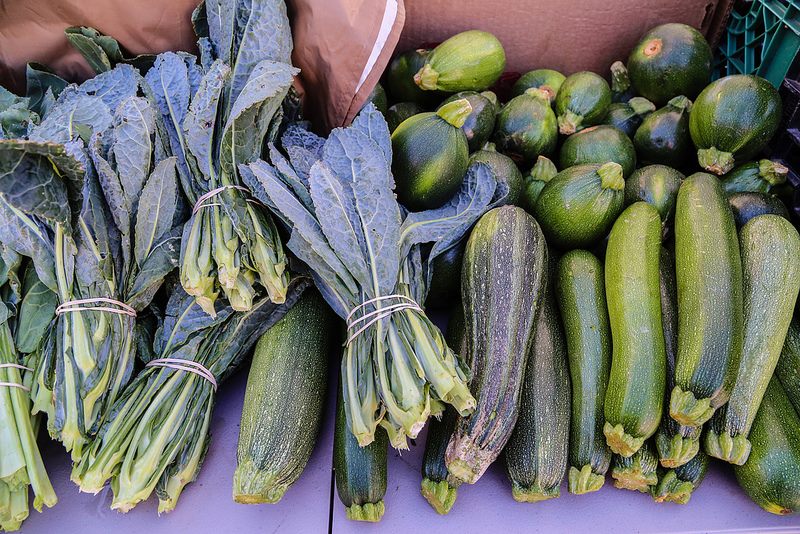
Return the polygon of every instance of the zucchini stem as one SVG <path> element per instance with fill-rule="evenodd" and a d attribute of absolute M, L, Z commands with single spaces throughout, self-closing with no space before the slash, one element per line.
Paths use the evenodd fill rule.
<path fill-rule="evenodd" d="M 600 490 L 604 484 L 605 480 L 604 475 L 594 473 L 590 464 L 585 464 L 579 469 L 573 466 L 570 467 L 568 475 L 568 489 L 570 493 L 577 495 L 593 492 Z"/>
<path fill-rule="evenodd" d="M 446 480 L 442 480 L 438 482 L 432 480 L 428 478 L 424 478 L 421 484 L 421 493 L 437 513 L 441 515 L 447 515 L 456 501 L 458 488 L 452 485 Z"/>
<path fill-rule="evenodd" d="M 606 421 L 603 430 L 609 448 L 615 453 L 627 458 L 633 456 L 643 445 L 645 438 L 638 438 L 626 433 L 622 424 L 613 425 Z"/>
<path fill-rule="evenodd" d="M 414 76 L 414 82 L 423 90 L 436 90 L 438 81 L 439 74 L 431 65 L 426 63 Z"/>
<path fill-rule="evenodd" d="M 727 173 L 733 168 L 735 163 L 733 154 L 721 151 L 712 146 L 711 148 L 698 150 L 698 161 L 701 167 L 717 175 L 723 175 Z"/>
<path fill-rule="evenodd" d="M 448 103 L 439 108 L 436 113 L 439 117 L 455 128 L 460 128 L 462 127 L 473 110 L 472 106 L 467 99 L 459 99 Z"/>
<path fill-rule="evenodd" d="M 383 500 L 380 500 L 376 503 L 365 503 L 361 505 L 354 504 L 346 508 L 346 515 L 348 519 L 358 521 L 375 522 L 379 522 L 384 514 L 385 508 Z"/>
<path fill-rule="evenodd" d="M 672 392 L 670 400 L 670 416 L 676 421 L 682 425 L 695 427 L 700 426 L 710 419 L 713 414 L 715 409 L 711 405 L 711 398 L 697 399 L 692 391 L 683 391 L 681 387 L 676 385 Z"/>
<path fill-rule="evenodd" d="M 746 462 L 751 450 L 751 444 L 745 435 L 740 434 L 733 437 L 729 432 L 722 432 L 718 433 L 712 429 L 709 429 L 704 436 L 704 446 L 706 453 L 713 457 L 735 465 L 742 465 Z"/>

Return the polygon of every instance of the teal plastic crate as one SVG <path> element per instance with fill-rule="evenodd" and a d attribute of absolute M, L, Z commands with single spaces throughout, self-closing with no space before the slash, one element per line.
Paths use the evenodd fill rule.
<path fill-rule="evenodd" d="M 736 74 L 756 74 L 765 78 L 778 88 L 786 76 L 798 68 L 796 60 L 800 49 L 800 0 L 756 0 L 738 3 L 732 12 L 726 33 L 723 37 L 717 53 L 716 72 L 717 76 Z"/>

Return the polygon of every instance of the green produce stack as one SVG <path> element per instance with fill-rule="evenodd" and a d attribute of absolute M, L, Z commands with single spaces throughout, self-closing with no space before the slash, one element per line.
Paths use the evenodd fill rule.
<path fill-rule="evenodd" d="M 30 485 L 36 510 L 56 503 L 35 442 L 39 422 L 72 454 L 72 480 L 85 492 L 113 491 L 112 508 L 125 512 L 156 493 L 160 513 L 174 509 L 184 488 L 196 478 L 208 450 L 216 390 L 254 352 L 246 389 L 232 498 L 242 504 L 275 503 L 297 482 L 315 447 L 327 391 L 337 391 L 333 459 L 337 492 L 349 519 L 374 522 L 391 513 L 389 448 L 407 449 L 429 423 L 419 490 L 439 515 L 456 508 L 459 486 L 476 483 L 498 457 L 505 467 L 510 498 L 529 503 L 558 498 L 563 484 L 575 495 L 601 490 L 610 474 L 615 487 L 647 493 L 657 502 L 687 503 L 712 464 L 730 463 L 742 488 L 761 508 L 780 515 L 800 511 L 800 319 L 793 316 L 800 286 L 800 239 L 785 206 L 789 168 L 763 153 L 780 122 L 781 100 L 772 85 L 757 76 L 735 75 L 711 81 L 711 48 L 697 29 L 668 23 L 647 31 L 626 60 L 612 63 L 609 76 L 538 68 L 519 77 L 505 102 L 499 81 L 507 63 L 500 37 L 475 29 L 456 34 L 434 48 L 398 53 L 353 123 L 320 137 L 308 124 L 293 89 L 292 40 L 286 8 L 282 0 L 206 0 L 193 13 L 199 55 L 177 52 L 127 58 L 113 39 L 90 28 L 69 28 L 67 34 L 98 75 L 78 86 L 31 67 L 29 97 L 0 91 L 0 529 L 15 530 L 27 516 Z M 426 312 L 433 308 L 453 310 L 447 338 Z M 328 361 L 339 369 L 337 384 L 328 384 Z"/>

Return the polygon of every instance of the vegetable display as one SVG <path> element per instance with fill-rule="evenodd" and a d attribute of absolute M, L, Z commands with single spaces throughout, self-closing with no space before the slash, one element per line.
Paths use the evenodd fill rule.
<path fill-rule="evenodd" d="M 470 484 L 475 483 L 501 452 L 511 435 L 518 416 L 528 353 L 532 342 L 535 317 L 543 299 L 543 286 L 547 269 L 547 247 L 542 233 L 535 219 L 518 207 L 505 206 L 489 211 L 479 220 L 469 237 L 464 258 L 462 285 L 466 342 L 466 357 L 472 373 L 470 389 L 476 400 L 474 412 L 459 417 L 447 447 L 446 458 L 447 468 L 454 477 Z"/>
<path fill-rule="evenodd" d="M 685 24 L 670 23 L 657 26 L 646 33 L 632 51 L 626 63 L 632 84 L 637 93 L 658 105 L 664 105 L 672 98 L 683 95 L 692 100 L 709 82 L 711 77 L 712 59 L 712 52 L 708 43 L 699 31 Z"/>
<path fill-rule="evenodd" d="M 698 96 L 694 103 L 689 122 L 691 137 L 697 149 L 697 158 L 700 166 L 717 175 L 727 174 L 738 163 L 744 162 L 755 156 L 762 149 L 777 130 L 781 115 L 782 104 L 777 90 L 764 79 L 751 75 L 732 75 L 712 82 Z"/>
<path fill-rule="evenodd" d="M 741 357 L 730 399 L 727 404 L 721 407 L 710 421 L 704 442 L 706 452 L 710 455 L 740 466 L 746 461 L 750 451 L 750 444 L 747 437 L 762 397 L 778 361 L 800 288 L 800 235 L 786 219 L 775 215 L 762 215 L 748 222 L 740 231 L 740 240 L 743 276 L 744 316 L 744 331 Z"/>
<path fill-rule="evenodd" d="M 348 337 L 342 362 L 343 399 L 349 427 L 362 447 L 372 442 L 378 423 L 387 431 L 393 447 L 406 448 L 406 439 L 418 436 L 437 401 L 452 405 L 465 416 L 475 408 L 475 401 L 466 384 L 466 376 L 456 355 L 445 343 L 443 336 L 419 306 L 427 285 L 422 272 L 428 262 L 460 239 L 466 229 L 482 214 L 492 198 L 496 184 L 485 165 L 473 165 L 456 197 L 439 209 L 403 215 L 392 191 L 391 156 L 392 144 L 385 121 L 373 106 L 367 105 L 350 128 L 334 130 L 326 141 L 304 130 L 288 130 L 281 143 L 290 156 L 288 161 L 273 147 L 270 155 L 277 168 L 261 160 L 243 167 L 244 179 L 258 200 L 270 206 L 292 232 L 287 247 L 313 269 L 313 277 L 326 301 L 348 324 Z M 312 143 L 317 158 L 313 163 L 297 154 L 301 143 Z M 421 261 L 418 243 L 435 242 L 425 262 Z"/>
<path fill-rule="evenodd" d="M 30 414 L 31 404 L 29 392 L 31 379 L 30 358 L 28 347 L 37 345 L 55 311 L 56 296 L 38 280 L 32 265 L 24 265 L 21 256 L 5 251 L 0 259 L 0 363 L 0 431 L 0 531 L 17 531 L 29 513 L 29 487 L 33 492 L 35 509 L 41 513 L 43 506 L 52 507 L 57 503 L 57 498 L 45 468 L 37 441 L 38 424 Z"/>
<path fill-rule="evenodd" d="M 231 489 L 235 503 L 278 503 L 300 478 L 313 453 L 332 460 L 337 497 L 350 520 L 378 522 L 393 503 L 389 455 L 425 445 L 417 475 L 421 494 L 437 514 L 455 513 L 456 498 L 500 457 L 509 497 L 526 505 L 560 497 L 562 483 L 575 496 L 598 491 L 606 484 L 647 494 L 656 502 L 686 504 L 713 464 L 730 463 L 742 490 L 765 511 L 786 515 L 800 510 L 800 242 L 796 214 L 788 209 L 798 169 L 766 150 L 780 122 L 782 102 L 775 88 L 757 75 L 731 75 L 712 81 L 711 48 L 700 32 L 684 24 L 662 24 L 646 32 L 627 58 L 600 74 L 536 68 L 514 80 L 499 37 L 476 28 L 392 58 L 379 84 L 365 71 L 353 101 L 362 106 L 350 123 L 329 130 L 303 111 L 315 84 L 296 84 L 290 19 L 282 0 L 204 0 L 192 14 L 198 51 L 131 55 L 114 39 L 86 26 L 67 28 L 65 36 L 96 75 L 74 85 L 31 63 L 24 97 L 0 88 L 0 530 L 18 530 L 29 513 L 57 503 L 37 442 L 40 426 L 71 455 L 71 479 L 83 493 L 111 493 L 111 508 L 125 513 L 156 494 L 159 513 L 173 510 L 207 457 L 218 389 L 250 359 Z M 327 417 L 334 419 L 332 449 L 317 436 Z"/>
<path fill-rule="evenodd" d="M 670 416 L 682 425 L 699 426 L 706 422 L 717 408 L 725 404 L 729 397 L 742 351 L 742 266 L 737 235 L 732 215 L 717 178 L 703 173 L 697 173 L 684 180 L 679 189 L 676 205 L 675 226 L 675 251 L 678 309 L 678 338 L 675 365 L 675 384 L 670 401 Z"/>
<path fill-rule="evenodd" d="M 548 281 L 534 327 L 534 338 L 529 352 L 522 392 L 519 417 L 509 441 L 503 452 L 507 474 L 512 484 L 512 497 L 519 502 L 535 502 L 558 497 L 567 466 L 571 402 L 571 393 L 565 341 L 552 284 Z"/>
<path fill-rule="evenodd" d="M 309 288 L 300 298 L 295 306 L 259 339 L 254 351 L 246 388 L 240 428 L 237 455 L 237 466 L 233 476 L 233 497 L 236 502 L 251 504 L 278 502 L 289 487 L 298 479 L 310 457 L 322 418 L 327 378 L 326 362 L 331 344 L 332 332 L 332 314 L 318 294 Z M 289 413 L 284 410 L 287 406 L 293 407 Z"/>
<path fill-rule="evenodd" d="M 564 255 L 559 261 L 556 278 L 556 293 L 564 327 L 572 390 L 572 414 L 570 426 L 568 486 L 571 493 L 580 494 L 599 490 L 604 484 L 611 457 L 603 432 L 604 419 L 603 408 L 611 361 L 611 334 L 609 330 L 602 263 L 588 251 L 574 250 Z"/>
<path fill-rule="evenodd" d="M 659 263 L 661 244 L 661 222 L 657 209 L 645 202 L 637 202 L 629 207 L 620 215 L 611 231 L 606 252 L 605 273 L 606 294 L 613 347 L 610 375 L 604 403 L 605 417 L 604 432 L 608 446 L 616 454 L 627 458 L 633 455 L 657 429 L 661 418 L 666 366 L 665 345 L 662 327 Z"/>

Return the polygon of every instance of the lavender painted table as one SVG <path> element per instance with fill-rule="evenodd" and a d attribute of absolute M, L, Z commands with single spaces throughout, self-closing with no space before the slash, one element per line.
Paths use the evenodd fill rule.
<path fill-rule="evenodd" d="M 438 516 L 419 494 L 420 470 L 425 432 L 409 452 L 390 454 L 389 485 L 385 501 L 386 513 L 380 525 L 354 523 L 348 521 L 331 485 L 333 403 L 329 394 L 328 413 L 317 446 L 307 468 L 298 482 L 278 505 L 246 506 L 232 503 L 231 484 L 246 373 L 240 372 L 221 388 L 212 428 L 213 436 L 208 455 L 198 480 L 186 488 L 176 510 L 159 518 L 154 500 L 142 504 L 126 515 L 109 510 L 110 489 L 96 496 L 80 494 L 69 480 L 69 460 L 59 445 L 47 445 L 45 457 L 60 500 L 57 506 L 40 514 L 33 512 L 22 528 L 23 533 L 108 534 L 212 533 L 217 534 L 252 532 L 273 533 L 336 533 L 415 532 L 421 529 L 426 533 L 455 532 L 461 534 L 505 532 L 722 532 L 800 532 L 800 516 L 780 517 L 765 513 L 745 496 L 726 467 L 716 463 L 688 505 L 657 505 L 646 495 L 614 489 L 610 484 L 598 493 L 577 497 L 570 495 L 563 489 L 561 498 L 548 502 L 522 505 L 512 500 L 504 471 L 495 465 L 475 486 L 461 486 L 455 507 L 447 517 Z M 338 374 L 332 371 L 331 382 Z"/>

